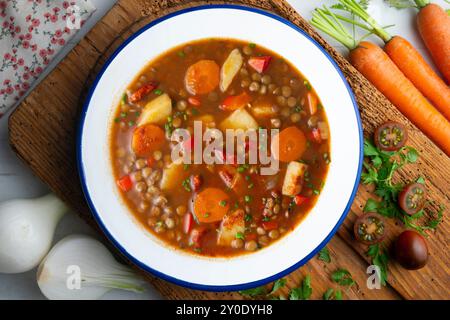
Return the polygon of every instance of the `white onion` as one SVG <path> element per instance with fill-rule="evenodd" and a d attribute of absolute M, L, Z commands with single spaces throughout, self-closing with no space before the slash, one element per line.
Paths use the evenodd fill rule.
<path fill-rule="evenodd" d="M 56 244 L 42 262 L 38 268 L 37 277 L 38 285 L 42 292 L 47 298 L 60 300 L 75 299 L 79 300 L 92 299 L 98 299 L 112 289 L 120 289 L 138 292 L 144 291 L 144 280 L 136 274 L 133 270 L 118 263 L 104 245 L 92 238 L 84 235 L 72 235 L 63 239 Z"/>
<path fill-rule="evenodd" d="M 49 194 L 40 198 L 32 199 L 22 199 L 7 201 L 0 204 L 0 273 L 20 273 L 28 271 L 37 266 L 44 257 L 50 248 L 53 238 L 56 226 L 63 215 L 67 210 L 67 206 L 53 194 Z"/>

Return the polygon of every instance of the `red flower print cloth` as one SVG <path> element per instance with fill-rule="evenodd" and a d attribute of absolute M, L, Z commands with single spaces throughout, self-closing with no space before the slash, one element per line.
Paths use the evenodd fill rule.
<path fill-rule="evenodd" d="M 53 58 L 74 35 L 95 10 L 90 0 L 74 0 L 70 1 L 56 0 L 0 0 L 0 117 L 20 99 L 30 87 L 33 82 L 43 71 Z"/>

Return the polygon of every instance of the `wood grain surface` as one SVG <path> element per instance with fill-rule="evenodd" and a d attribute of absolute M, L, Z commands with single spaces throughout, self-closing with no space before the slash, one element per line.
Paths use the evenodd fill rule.
<path fill-rule="evenodd" d="M 98 229 L 86 204 L 80 187 L 75 158 L 75 138 L 79 113 L 87 89 L 105 60 L 124 40 L 141 27 L 156 18 L 185 7 L 207 4 L 226 3 L 221 1 L 120 0 L 112 9 L 24 101 L 11 116 L 9 122 L 11 147 L 53 191 L 72 207 L 89 224 Z M 369 290 L 366 285 L 367 277 L 366 270 L 369 261 L 365 254 L 367 248 L 358 244 L 352 237 L 353 220 L 362 213 L 362 209 L 371 192 L 370 187 L 361 186 L 347 219 L 327 246 L 331 253 L 332 263 L 325 263 L 314 258 L 287 277 L 287 287 L 281 290 L 286 296 L 289 289 L 298 286 L 306 274 L 311 274 L 313 290 L 312 298 L 319 299 L 328 288 L 340 288 L 330 280 L 331 273 L 338 268 L 347 268 L 358 285 L 343 289 L 344 299 L 448 299 L 450 286 L 448 241 L 449 223 L 445 217 L 437 232 L 430 234 L 427 240 L 431 257 L 426 267 L 418 271 L 406 271 L 391 260 L 389 267 L 388 285 L 379 290 Z M 402 168 L 395 178 L 399 181 L 409 181 L 421 175 L 426 178 L 433 209 L 437 211 L 439 203 L 449 207 L 450 159 L 413 125 L 380 93 L 340 55 L 318 35 L 315 30 L 283 0 L 244 0 L 225 2 L 253 6 L 274 12 L 290 20 L 309 34 L 323 46 L 339 65 L 351 86 L 357 99 L 366 136 L 370 136 L 376 126 L 387 120 L 400 121 L 406 125 L 410 133 L 409 145 L 418 149 L 421 154 L 419 163 Z M 233 292 L 216 293 L 191 290 L 168 283 L 143 272 L 149 281 L 166 297 L 172 299 L 243 299 L 240 294 Z M 404 228 L 397 221 L 389 220 L 389 236 L 385 244 L 389 247 L 392 241 Z"/>

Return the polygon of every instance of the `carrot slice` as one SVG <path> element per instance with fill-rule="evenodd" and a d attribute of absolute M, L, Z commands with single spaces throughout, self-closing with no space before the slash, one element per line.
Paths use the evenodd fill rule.
<path fill-rule="evenodd" d="M 150 153 L 159 149 L 162 147 L 165 141 L 165 134 L 163 130 L 157 126 L 152 124 L 146 124 L 138 127 L 134 130 L 132 138 L 132 148 L 136 155 L 144 157 L 149 155 Z"/>
<path fill-rule="evenodd" d="M 212 91 L 217 87 L 219 83 L 220 74 L 220 69 L 216 62 L 209 60 L 200 60 L 188 68 L 185 77 L 185 85 L 188 92 L 193 95 L 204 94 L 208 93 Z"/>
<path fill-rule="evenodd" d="M 229 198 L 227 194 L 220 189 L 216 188 L 207 188 L 199 193 L 196 197 L 194 201 L 194 212 L 199 222 L 208 223 L 214 222 L 222 220 L 223 216 L 228 212 L 229 208 L 228 200 Z"/>
<path fill-rule="evenodd" d="M 288 162 L 298 160 L 302 156 L 306 149 L 307 140 L 304 133 L 294 125 L 283 130 L 277 135 L 273 138 L 271 145 L 271 151 L 274 157 L 279 160 L 283 162 Z"/>

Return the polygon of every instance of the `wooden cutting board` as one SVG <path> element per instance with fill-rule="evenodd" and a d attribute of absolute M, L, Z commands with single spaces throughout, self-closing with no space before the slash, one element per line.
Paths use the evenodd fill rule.
<path fill-rule="evenodd" d="M 75 135 L 79 113 L 86 91 L 105 59 L 130 35 L 144 25 L 156 18 L 179 9 L 198 5 L 224 3 L 223 1 L 141 0 L 120 0 L 111 10 L 24 101 L 9 118 L 10 142 L 13 149 L 52 190 L 72 207 L 91 226 L 98 228 L 89 211 L 80 188 L 75 159 Z M 366 248 L 356 243 L 352 236 L 352 228 L 355 218 L 362 213 L 362 209 L 369 195 L 369 189 L 361 185 L 347 219 L 328 245 L 333 262 L 325 263 L 315 258 L 287 277 L 287 287 L 281 290 L 286 295 L 291 287 L 297 287 L 307 273 L 312 276 L 313 298 L 319 300 L 328 288 L 340 288 L 330 280 L 330 274 L 339 267 L 350 271 L 357 285 L 347 289 L 342 287 L 345 299 L 448 299 L 450 287 L 448 241 L 449 224 L 445 218 L 436 233 L 430 234 L 428 241 L 431 256 L 426 267 L 418 271 L 406 271 L 392 261 L 389 265 L 389 284 L 379 290 L 369 290 L 366 285 L 368 260 L 365 254 Z M 311 26 L 283 0 L 244 0 L 225 2 L 258 7 L 275 13 L 290 20 L 309 34 L 321 44 L 338 63 L 356 95 L 366 136 L 370 136 L 376 126 L 387 120 L 400 121 L 406 125 L 410 133 L 409 144 L 421 151 L 421 160 L 417 164 L 404 167 L 398 174 L 397 180 L 408 181 L 420 175 L 426 178 L 433 209 L 437 210 L 438 204 L 450 205 L 448 193 L 450 182 L 450 159 L 402 115 L 360 74 L 313 30 Z M 167 298 L 180 299 L 241 299 L 241 295 L 237 293 L 214 293 L 191 290 L 174 285 L 145 273 L 146 278 Z M 389 220 L 389 237 L 386 242 L 387 246 L 403 229 L 397 221 Z"/>

